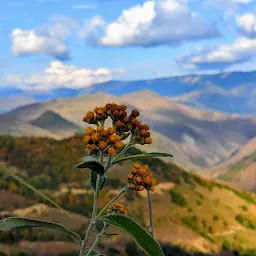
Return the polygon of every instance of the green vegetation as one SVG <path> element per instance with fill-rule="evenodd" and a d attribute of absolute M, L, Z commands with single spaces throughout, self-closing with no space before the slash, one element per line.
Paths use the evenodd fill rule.
<path fill-rule="evenodd" d="M 243 206 L 242 204 L 241 209 L 246 212 L 248 211 L 248 206 L 244 205 Z"/>
<path fill-rule="evenodd" d="M 182 207 L 188 207 L 188 204 L 186 200 L 183 195 L 182 195 L 177 192 L 176 193 L 173 189 L 169 191 L 171 192 L 170 193 L 172 202 Z"/>
<path fill-rule="evenodd" d="M 218 220 L 219 222 L 220 217 L 218 215 L 214 215 L 213 218 L 213 220 L 217 222 Z"/>
<path fill-rule="evenodd" d="M 191 229 L 200 235 L 208 240 L 213 243 L 215 242 L 213 238 L 212 238 L 208 235 L 207 234 L 199 224 L 197 219 L 196 216 L 192 216 L 194 217 L 185 217 L 181 219 L 183 223 L 189 227 Z"/>
<path fill-rule="evenodd" d="M 242 214 L 237 214 L 235 218 L 237 222 L 238 222 L 242 225 L 248 229 L 256 230 L 256 219 L 253 218 Z"/>

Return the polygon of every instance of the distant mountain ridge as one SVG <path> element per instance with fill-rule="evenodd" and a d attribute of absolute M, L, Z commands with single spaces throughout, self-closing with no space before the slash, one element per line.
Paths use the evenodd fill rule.
<path fill-rule="evenodd" d="M 24 122 L 44 130 L 57 136 L 65 137 L 65 134 L 61 132 L 61 129 L 53 129 L 57 119 L 57 127 L 61 122 L 64 128 L 70 122 L 78 127 L 78 131 L 89 126 L 81 120 L 86 112 L 97 106 L 100 106 L 109 102 L 115 102 L 121 104 L 127 104 L 129 113 L 132 109 L 137 108 L 141 113 L 140 118 L 143 122 L 150 125 L 154 138 L 154 151 L 161 151 L 163 147 L 170 153 L 176 156 L 175 161 L 190 170 L 196 171 L 213 166 L 219 162 L 225 160 L 256 136 L 256 119 L 244 117 L 206 110 L 200 110 L 190 107 L 151 91 L 144 90 L 119 97 L 105 93 L 99 93 L 81 96 L 74 98 L 62 98 L 40 103 L 36 103 L 18 108 L 4 115 L 0 116 L 0 123 L 3 117 L 6 117 Z M 6 134 L 6 129 L 0 134 Z M 50 121 L 53 115 L 55 120 Z M 68 130 L 73 133 L 73 128 Z M 147 151 L 147 147 L 143 150 Z"/>
<path fill-rule="evenodd" d="M 176 76 L 164 78 L 128 81 L 118 81 L 114 80 L 94 85 L 80 89 L 65 88 L 66 84 L 61 88 L 55 89 L 51 91 L 43 92 L 34 91 L 29 93 L 18 89 L 2 88 L 0 91 L 0 97 L 21 96 L 26 96 L 33 97 L 35 101 L 41 101 L 50 100 L 58 98 L 74 97 L 102 92 L 108 93 L 116 96 L 120 96 L 143 90 L 150 90 L 164 96 L 170 97 L 179 102 L 187 105 L 202 109 L 210 109 L 227 113 L 250 114 L 256 114 L 256 71 L 250 72 L 233 72 L 208 75 L 194 75 Z"/>

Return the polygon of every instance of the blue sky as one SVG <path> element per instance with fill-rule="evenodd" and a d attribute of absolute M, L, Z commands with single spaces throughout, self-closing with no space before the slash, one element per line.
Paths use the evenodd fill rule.
<path fill-rule="evenodd" d="M 113 79 L 127 80 L 142 79 L 196 73 L 207 73 L 240 70 L 245 71 L 256 70 L 256 0 L 157 0 L 153 1 L 131 0 L 28 0 L 10 0 L 1 2 L 0 15 L 0 87 L 17 87 L 26 90 L 49 90 L 62 87 L 73 88 L 82 88 L 98 82 L 102 82 Z"/>

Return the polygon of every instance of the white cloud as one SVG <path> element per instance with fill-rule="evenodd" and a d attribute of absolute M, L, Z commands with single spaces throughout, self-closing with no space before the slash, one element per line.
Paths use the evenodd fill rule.
<path fill-rule="evenodd" d="M 256 15 L 251 13 L 247 13 L 243 15 L 237 17 L 236 20 L 241 32 L 248 36 L 254 37 L 255 35 L 256 37 Z"/>
<path fill-rule="evenodd" d="M 20 88 L 24 89 L 43 90 L 49 90 L 59 88 L 81 88 L 88 87 L 93 84 L 98 83 L 105 82 L 111 80 L 115 74 L 119 74 L 125 71 L 121 69 L 117 69 L 113 70 L 106 68 L 100 68 L 93 70 L 88 69 L 84 68 L 79 68 L 73 65 L 66 65 L 59 61 L 52 61 L 48 67 L 42 73 L 29 75 L 30 76 L 9 75 L 2 80 L 0 84 L 11 85 L 16 84 Z"/>
<path fill-rule="evenodd" d="M 216 49 L 205 50 L 197 53 L 184 56 L 180 56 L 177 60 L 180 65 L 183 69 L 187 69 L 187 67 L 194 70 L 199 69 L 213 69 L 218 70 L 230 67 L 235 64 L 247 62 L 252 58 L 256 56 L 256 39 L 250 39 L 245 37 L 241 37 L 236 40 L 231 44 L 224 45 L 214 48 Z"/>
<path fill-rule="evenodd" d="M 65 42 L 65 40 L 71 33 L 72 28 L 76 26 L 75 22 L 69 19 L 61 19 L 56 21 L 52 24 L 48 24 L 41 27 L 35 30 L 24 30 L 17 28 L 13 30 L 11 35 L 12 41 L 12 49 L 13 53 L 17 56 L 22 56 L 38 54 L 42 54 L 47 56 L 51 56 L 57 59 L 64 60 L 70 59 L 70 55 L 69 50 Z"/>
<path fill-rule="evenodd" d="M 98 7 L 96 5 L 84 4 L 76 4 L 78 5 L 73 5 L 72 7 L 73 9 L 82 10 L 90 10 L 95 9 Z"/>
<path fill-rule="evenodd" d="M 37 34 L 38 33 L 32 30 L 28 31 L 24 31 L 20 29 L 15 29 L 12 33 L 12 49 L 13 53 L 17 56 L 23 56 L 37 54 L 43 54 L 48 56 L 52 56 L 59 59 L 68 59 L 70 58 L 69 53 L 69 51 L 67 47 L 63 41 L 59 39 Z"/>
<path fill-rule="evenodd" d="M 215 26 L 210 26 L 203 24 L 198 14 L 190 11 L 186 0 L 156 0 L 154 1 L 147 1 L 141 5 L 137 5 L 129 9 L 123 11 L 121 15 L 113 22 L 108 25 L 103 36 L 99 38 L 97 43 L 104 46 L 116 47 L 129 46 L 143 46 L 166 45 L 181 43 L 186 40 L 191 40 L 214 37 L 219 35 L 219 34 Z"/>
<path fill-rule="evenodd" d="M 84 25 L 83 26 L 78 33 L 78 36 L 81 38 L 85 39 L 91 43 L 94 44 L 96 43 L 100 35 L 99 29 L 102 28 L 104 28 L 105 24 L 105 22 L 103 18 L 101 16 L 97 15 L 92 18 L 84 21 Z"/>

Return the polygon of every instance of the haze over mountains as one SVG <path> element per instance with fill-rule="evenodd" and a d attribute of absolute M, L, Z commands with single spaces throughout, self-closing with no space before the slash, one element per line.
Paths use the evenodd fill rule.
<path fill-rule="evenodd" d="M 4 117 L 5 126 L 0 125 L 0 134 L 17 134 L 14 127 L 10 133 L 8 122 L 24 122 L 37 129 L 41 129 L 50 134 L 54 134 L 55 138 L 70 136 L 75 132 L 83 129 L 88 125 L 81 120 L 84 114 L 95 106 L 100 106 L 108 102 L 124 103 L 128 105 L 128 111 L 134 108 L 140 109 L 142 122 L 149 124 L 154 133 L 155 142 L 153 146 L 155 150 L 162 151 L 164 146 L 166 151 L 175 155 L 175 162 L 195 171 L 212 166 L 228 158 L 242 146 L 250 141 L 256 134 L 256 120 L 252 117 L 243 117 L 236 115 L 229 115 L 214 111 L 198 110 L 176 102 L 153 92 L 145 90 L 119 97 L 104 93 L 99 93 L 71 98 L 61 98 L 45 102 L 32 104 L 20 107 L 0 117 L 1 124 Z M 19 123 L 17 129 L 21 129 L 22 125 Z M 30 135 L 34 135 L 33 128 Z M 28 135 L 28 129 L 26 129 L 26 135 Z M 49 120 L 54 119 L 54 123 Z M 148 146 L 148 150 L 153 149 Z"/>
<path fill-rule="evenodd" d="M 249 156 L 255 152 L 255 148 L 247 145 L 255 145 L 256 127 L 256 72 L 233 72 L 214 75 L 195 75 L 136 81 L 111 81 L 99 84 L 83 89 L 60 88 L 46 93 L 31 91 L 23 91 L 19 89 L 1 89 L 1 112 L 5 114 L 0 115 L 0 134 L 9 134 L 17 136 L 46 136 L 58 139 L 71 136 L 76 132 L 81 132 L 88 125 L 82 121 L 83 115 L 95 106 L 110 102 L 127 103 L 129 111 L 136 107 L 141 113 L 141 118 L 143 122 L 150 124 L 154 140 L 153 144 L 143 149 L 147 151 L 164 151 L 175 155 L 174 162 L 189 170 L 198 172 L 210 168 L 208 177 L 215 178 L 234 184 L 240 188 L 256 191 L 256 187 L 251 181 L 256 169 L 254 158 Z M 239 164 L 244 167 L 234 175 L 234 167 Z M 231 175 L 237 178 L 224 178 Z M 248 156 L 250 160 L 245 160 Z M 245 167 L 247 171 L 243 173 Z"/>
<path fill-rule="evenodd" d="M 78 89 L 66 88 L 63 84 L 63 88 L 59 88 L 49 91 L 34 91 L 36 90 L 25 91 L 20 89 L 3 87 L 0 91 L 0 99 L 7 97 L 29 97 L 36 101 L 42 101 L 49 100 L 61 97 L 74 97 L 89 94 L 94 94 L 98 92 L 104 92 L 119 96 L 143 90 L 150 90 L 164 96 L 170 97 L 181 103 L 201 109 L 211 109 L 228 113 L 251 114 L 256 114 L 256 89 L 255 85 L 256 77 L 256 71 L 253 72 L 236 72 L 224 73 L 213 75 L 195 75 L 179 76 L 147 80 L 121 81 L 111 81 L 93 85 L 83 89 Z M 5 108 L 2 103 L 0 113 L 10 109 L 10 107 Z M 13 101 L 11 98 L 9 102 Z"/>

